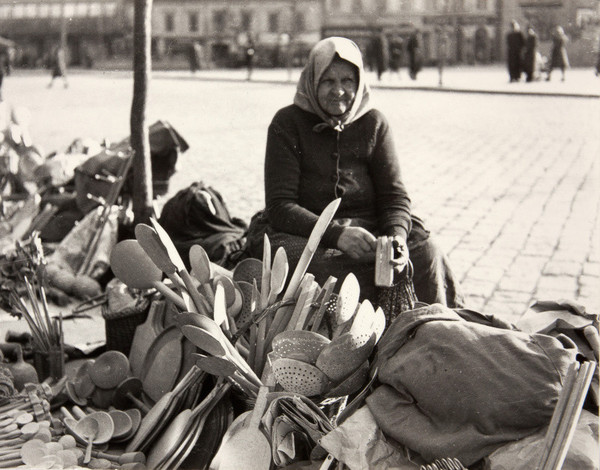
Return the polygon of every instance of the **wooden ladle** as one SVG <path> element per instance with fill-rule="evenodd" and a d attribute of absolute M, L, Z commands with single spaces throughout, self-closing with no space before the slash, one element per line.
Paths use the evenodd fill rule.
<path fill-rule="evenodd" d="M 100 426 L 98 422 L 95 418 L 88 416 L 78 421 L 75 427 L 75 431 L 82 437 L 86 439 L 86 449 L 84 457 L 83 463 L 89 463 L 91 459 L 92 448 L 94 439 L 96 438 L 99 432 Z"/>

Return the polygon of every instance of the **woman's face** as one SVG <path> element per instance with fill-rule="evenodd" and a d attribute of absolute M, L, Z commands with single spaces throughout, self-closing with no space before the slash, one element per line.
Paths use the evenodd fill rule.
<path fill-rule="evenodd" d="M 317 97 L 320 107 L 328 114 L 332 116 L 338 116 L 342 115 L 349 110 L 352 105 L 356 95 L 358 84 L 356 67 L 348 62 L 340 59 L 335 59 L 324 72 L 319 82 L 317 90 Z"/>

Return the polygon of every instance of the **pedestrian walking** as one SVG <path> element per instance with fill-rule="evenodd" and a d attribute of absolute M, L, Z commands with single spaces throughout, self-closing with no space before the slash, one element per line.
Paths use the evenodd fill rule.
<path fill-rule="evenodd" d="M 401 36 L 397 35 L 393 35 L 389 43 L 390 59 L 390 69 L 391 73 L 396 74 L 400 79 L 400 70 L 402 66 L 403 58 L 403 52 L 404 42 Z"/>
<path fill-rule="evenodd" d="M 66 74 L 66 57 L 64 49 L 62 46 L 57 46 L 54 51 L 52 55 L 52 71 L 51 80 L 48 85 L 48 89 L 52 87 L 55 79 L 61 77 L 64 84 L 64 88 L 68 88 L 68 82 Z"/>
<path fill-rule="evenodd" d="M 11 69 L 11 58 L 9 49 L 6 47 L 2 47 L 0 50 L 0 101 L 3 101 L 3 95 L 2 89 L 4 78 L 5 76 L 10 75 Z"/>
<path fill-rule="evenodd" d="M 595 70 L 595 74 L 596 76 L 600 76 L 600 43 L 598 46 L 597 56 L 597 60 Z"/>
<path fill-rule="evenodd" d="M 418 72 L 420 71 L 422 66 L 421 49 L 421 34 L 419 29 L 415 28 L 411 34 L 408 40 L 407 45 L 407 50 L 409 57 L 409 75 L 412 80 L 416 80 Z"/>
<path fill-rule="evenodd" d="M 520 80 L 522 72 L 522 57 L 525 44 L 525 38 L 521 30 L 519 23 L 514 19 L 511 23 L 511 31 L 506 35 L 507 49 L 507 60 L 510 82 L 517 82 Z"/>
<path fill-rule="evenodd" d="M 562 27 L 560 25 L 555 28 L 552 38 L 552 46 L 550 63 L 548 68 L 546 80 L 550 82 L 552 72 L 554 68 L 559 68 L 561 71 L 561 81 L 565 81 L 565 70 L 570 67 L 566 47 L 568 39 Z"/>
<path fill-rule="evenodd" d="M 248 34 L 248 41 L 246 46 L 245 55 L 247 70 L 247 79 L 249 82 L 252 78 L 254 63 L 256 53 L 254 39 L 253 41 L 252 35 Z"/>
<path fill-rule="evenodd" d="M 441 26 L 436 28 L 437 50 L 437 64 L 439 80 L 438 85 L 443 87 L 443 72 L 446 62 L 448 58 L 449 50 L 449 36 L 447 32 L 445 27 Z"/>
<path fill-rule="evenodd" d="M 201 57 L 202 51 L 202 46 L 197 42 L 199 41 L 194 41 L 190 46 L 188 52 L 188 59 L 191 73 L 194 73 L 201 69 L 202 61 Z"/>
<path fill-rule="evenodd" d="M 526 81 L 529 82 L 533 81 L 536 77 L 535 76 L 536 71 L 537 41 L 537 36 L 531 24 L 527 29 L 523 59 L 523 68 L 526 75 Z"/>
<path fill-rule="evenodd" d="M 384 73 L 388 70 L 389 66 L 389 43 L 386 35 L 382 29 L 373 37 L 373 46 L 372 51 L 373 51 L 377 74 L 378 81 L 380 81 Z"/>

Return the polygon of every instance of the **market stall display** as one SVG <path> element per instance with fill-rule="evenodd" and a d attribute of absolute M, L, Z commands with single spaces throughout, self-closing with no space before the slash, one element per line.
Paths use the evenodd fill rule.
<path fill-rule="evenodd" d="M 294 468 L 367 468 L 500 470 L 517 454 L 527 461 L 520 468 L 598 468 L 597 460 L 581 442 L 598 442 L 589 430 L 597 405 L 598 316 L 565 302 L 539 303 L 517 328 L 473 311 L 414 304 L 410 264 L 401 273 L 405 297 L 391 298 L 379 305 L 363 300 L 355 274 L 317 284 L 309 264 L 341 201 L 333 200 L 320 216 L 292 274 L 284 248 L 273 251 L 268 236 L 263 237 L 263 259 L 211 257 L 202 241 L 193 238 L 203 223 L 177 231 L 177 212 L 130 228 L 129 239 L 116 240 L 130 154 L 126 140 L 115 146 L 99 146 L 93 160 L 83 157 L 70 171 L 76 176 L 76 206 L 89 212 L 46 258 L 38 231 L 52 211 L 44 209 L 35 216 L 39 202 L 31 198 L 33 212 L 18 224 L 23 235 L 10 254 L 11 278 L 3 284 L 3 303 L 23 319 L 28 335 L 18 346 L 0 347 L 6 354 L 0 386 L 0 467 L 161 469 Z M 95 314 L 83 302 L 66 315 L 51 310 L 52 302 L 77 298 L 101 307 L 107 335 L 124 334 L 118 343 L 106 340 L 106 351 L 74 350 L 65 340 L 66 317 L 78 319 Z M 199 184 L 177 196 L 180 204 L 200 204 L 193 214 L 217 214 L 224 203 L 213 189 Z M 398 280 L 391 238 L 381 237 L 377 243 L 375 285 L 387 286 Z M 112 320 L 109 310 L 131 313 L 131 322 L 108 326 Z M 239 224 L 228 234 L 239 242 Z M 101 277 L 112 272 L 116 277 L 107 284 Z"/>

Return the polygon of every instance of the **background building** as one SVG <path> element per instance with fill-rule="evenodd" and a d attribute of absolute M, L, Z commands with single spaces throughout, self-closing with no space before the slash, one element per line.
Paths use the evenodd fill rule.
<path fill-rule="evenodd" d="M 245 50 L 251 38 L 255 45 L 257 66 L 286 66 L 287 54 L 291 52 L 298 57 L 303 57 L 308 49 L 321 37 L 321 0 L 251 0 L 247 1 L 191 0 L 154 0 L 152 23 L 153 49 L 158 59 L 169 55 L 184 56 L 194 42 L 200 45 L 205 63 L 211 66 L 238 66 L 243 64 Z"/>
<path fill-rule="evenodd" d="M 373 35 L 383 32 L 388 38 L 399 37 L 405 40 L 416 27 L 422 36 L 422 54 L 426 65 L 437 61 L 439 33 L 442 27 L 448 35 L 448 63 L 472 64 L 504 61 L 505 39 L 511 20 L 516 19 L 524 27 L 531 23 L 539 36 L 541 54 L 549 55 L 551 30 L 556 25 L 562 25 L 570 39 L 568 51 L 572 66 L 589 66 L 596 63 L 600 39 L 600 0 L 153 0 L 152 35 L 153 65 L 158 68 L 186 68 L 194 57 L 201 67 L 228 67 L 243 66 L 246 46 L 253 41 L 256 66 L 274 66 L 301 65 L 313 44 L 324 36 L 341 35 L 355 39 L 366 54 Z M 91 66 L 95 62 L 105 66 L 130 68 L 134 0 L 0 0 L 0 35 L 16 43 L 15 65 L 27 67 L 42 66 L 53 47 L 62 39 L 67 44 L 69 65 Z"/>
<path fill-rule="evenodd" d="M 16 44 L 14 62 L 16 66 L 29 67 L 38 67 L 44 65 L 53 48 L 62 41 L 66 42 L 68 59 L 71 65 L 91 66 L 96 61 L 127 53 L 130 42 L 126 38 L 131 35 L 132 18 L 126 15 L 126 10 L 121 0 L 20 0 L 16 2 L 12 0 L 0 0 L 0 31 L 3 36 L 13 40 Z"/>

